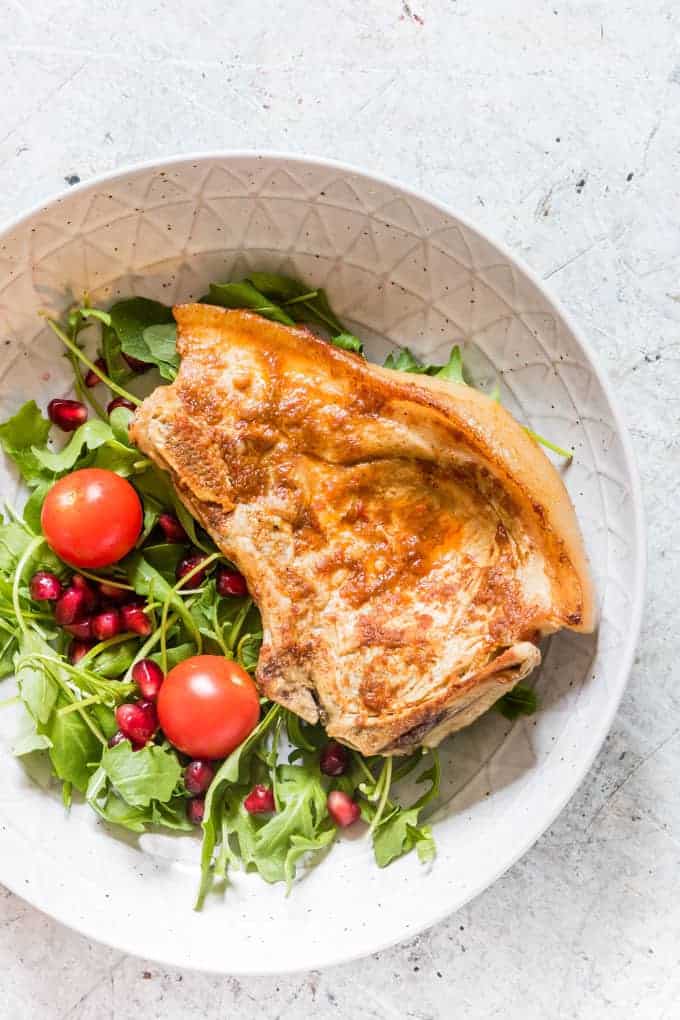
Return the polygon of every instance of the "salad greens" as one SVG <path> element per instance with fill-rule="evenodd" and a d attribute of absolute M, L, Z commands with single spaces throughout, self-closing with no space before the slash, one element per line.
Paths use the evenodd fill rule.
<path fill-rule="evenodd" d="M 129 407 L 119 406 L 107 413 L 83 373 L 94 373 L 110 391 L 135 406 L 141 399 L 127 389 L 139 368 L 154 367 L 162 381 L 173 381 L 179 368 L 175 325 L 170 307 L 139 296 L 117 302 L 107 311 L 91 307 L 87 298 L 69 313 L 65 326 L 48 319 L 73 368 L 76 393 L 96 412 L 57 450 L 51 446 L 51 423 L 31 400 L 0 426 L 0 446 L 13 462 L 29 493 L 22 515 L 8 507 L 0 522 L 0 677 L 16 674 L 20 725 L 14 745 L 15 755 L 46 754 L 67 806 L 76 790 L 103 820 L 141 834 L 151 826 L 190 831 L 184 770 L 188 759 L 161 736 L 135 750 L 127 738 L 110 743 L 117 729 L 115 708 L 139 696 L 132 676 L 134 664 L 149 657 L 165 671 L 201 651 L 233 659 L 251 674 L 256 669 L 262 638 L 261 616 L 251 598 L 220 595 L 213 571 L 225 558 L 179 500 L 169 480 L 129 442 Z M 205 796 L 199 907 L 212 887 L 226 884 L 229 867 L 255 871 L 267 882 L 284 882 L 289 889 L 302 860 L 317 860 L 331 845 L 337 830 L 326 805 L 330 789 L 354 797 L 369 828 L 377 864 L 382 868 L 414 848 L 422 862 L 434 858 L 435 844 L 425 818 L 441 792 L 438 752 L 419 752 L 398 761 L 349 753 L 346 772 L 331 779 L 318 766 L 327 738 L 321 726 L 310 726 L 278 705 L 263 700 L 259 725 L 219 766 Z M 47 491 L 62 476 L 85 467 L 103 467 L 130 480 L 143 503 L 143 529 L 135 549 L 124 560 L 97 572 L 81 571 L 89 583 L 108 585 L 136 602 L 149 622 L 148 633 L 127 632 L 95 643 L 75 663 L 69 653 L 69 636 L 57 625 L 50 604 L 33 599 L 29 580 L 38 571 L 48 571 L 66 584 L 73 571 L 50 550 L 41 532 L 40 513 Z M 282 324 L 312 323 L 340 348 L 362 354 L 364 346 L 336 317 L 323 290 L 279 274 L 253 272 L 242 280 L 211 284 L 205 301 L 231 308 L 246 308 Z M 466 382 L 459 346 L 454 346 L 446 365 L 423 364 L 406 348 L 391 353 L 385 363 L 388 368 Z M 508 720 L 537 710 L 536 695 L 520 685 L 498 703 Z M 248 813 L 243 802 L 255 783 L 272 788 L 276 811 L 266 816 Z M 186 543 L 168 541 L 157 526 L 162 514 L 173 513 L 186 533 Z M 200 553 L 200 568 L 176 581 L 178 565 L 190 548 Z M 403 780 L 424 766 L 414 781 L 426 789 L 413 803 L 405 803 Z M 100 330 L 99 353 L 87 355 L 81 334 L 95 324 Z"/>

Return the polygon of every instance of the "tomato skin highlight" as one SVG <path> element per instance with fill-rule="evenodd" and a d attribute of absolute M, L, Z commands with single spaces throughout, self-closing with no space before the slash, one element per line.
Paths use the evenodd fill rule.
<path fill-rule="evenodd" d="M 41 526 L 48 543 L 61 559 L 77 567 L 94 569 L 111 565 L 129 553 L 134 546 L 141 532 L 143 519 L 141 502 L 135 490 L 129 482 L 114 472 L 97 468 L 87 468 L 73 472 L 59 480 L 48 492 L 41 512 Z"/>
<path fill-rule="evenodd" d="M 247 673 L 236 662 L 214 655 L 198 655 L 183 661 L 170 670 L 158 694 L 157 707 L 161 728 L 169 741 L 181 751 L 195 759 L 223 759 L 240 744 L 257 725 L 260 714 L 259 700 L 255 684 Z"/>

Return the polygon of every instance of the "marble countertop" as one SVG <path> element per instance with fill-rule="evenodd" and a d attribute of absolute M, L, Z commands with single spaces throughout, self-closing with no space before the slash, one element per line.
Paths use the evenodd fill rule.
<path fill-rule="evenodd" d="M 631 681 L 610 735 L 583 786 L 549 832 L 503 879 L 458 914 L 416 939 L 363 961 L 301 976 L 260 979 L 217 978 L 165 968 L 92 944 L 0 889 L 0 1013 L 8 1018 L 89 1020 L 130 1016 L 301 1020 L 315 1014 L 348 1018 L 566 1018 L 650 1020 L 677 1017 L 680 998 L 680 800 L 680 699 L 674 645 L 680 565 L 679 460 L 680 312 L 680 9 L 672 1 L 484 0 L 338 0 L 335 4 L 281 0 L 148 4 L 7 0 L 0 11 L 0 218 L 10 217 L 58 189 L 125 163 L 186 151 L 260 147 L 330 156 L 381 172 L 439 197 L 508 245 L 544 278 L 573 314 L 611 375 L 633 435 L 647 503 L 650 566 L 645 624 Z"/>

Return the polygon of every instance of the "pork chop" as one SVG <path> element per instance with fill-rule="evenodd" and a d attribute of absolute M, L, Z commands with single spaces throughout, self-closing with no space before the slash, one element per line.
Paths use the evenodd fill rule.
<path fill-rule="evenodd" d="M 139 448 L 170 474 L 181 500 L 243 574 L 262 615 L 264 638 L 256 676 L 261 692 L 311 723 L 321 721 L 330 735 L 366 754 L 406 753 L 418 745 L 435 746 L 444 736 L 470 723 L 540 663 L 539 637 L 565 627 L 587 632 L 594 624 L 593 590 L 573 508 L 559 476 L 539 447 L 501 406 L 469 386 L 384 369 L 322 341 L 306 329 L 285 327 L 249 312 L 196 304 L 175 307 L 181 368 L 175 383 L 155 389 L 136 412 L 130 435 Z"/>

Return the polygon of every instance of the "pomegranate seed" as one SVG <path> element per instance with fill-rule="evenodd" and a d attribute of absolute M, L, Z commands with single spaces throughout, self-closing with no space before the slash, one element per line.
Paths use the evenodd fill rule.
<path fill-rule="evenodd" d="M 108 741 L 108 747 L 110 748 L 114 747 L 123 742 L 126 738 L 122 731 L 119 730 L 111 736 Z"/>
<path fill-rule="evenodd" d="M 184 772 L 185 785 L 188 791 L 193 794 L 201 794 L 206 792 L 215 775 L 215 770 L 209 762 L 201 760 L 194 760 L 187 765 Z"/>
<path fill-rule="evenodd" d="M 250 793 L 244 800 L 243 804 L 247 812 L 255 814 L 271 812 L 275 811 L 275 803 L 272 789 L 261 784 L 257 784 Z"/>
<path fill-rule="evenodd" d="M 86 610 L 91 611 L 95 608 L 97 600 L 97 594 L 87 579 L 82 574 L 76 574 L 72 576 L 71 585 L 82 593 L 85 600 Z"/>
<path fill-rule="evenodd" d="M 197 797 L 188 801 L 186 810 L 189 821 L 194 824 L 198 825 L 202 823 L 204 816 L 205 802 L 203 797 Z"/>
<path fill-rule="evenodd" d="M 102 598 L 110 602 L 115 602 L 115 603 L 123 601 L 130 595 L 127 589 L 121 588 L 105 582 L 99 582 L 99 593 Z"/>
<path fill-rule="evenodd" d="M 73 623 L 85 617 L 89 608 L 88 601 L 85 591 L 70 585 L 62 594 L 55 604 L 55 619 L 57 623 L 62 626 Z"/>
<path fill-rule="evenodd" d="M 86 374 L 84 379 L 86 387 L 92 388 L 99 384 L 102 381 L 99 376 L 94 370 L 90 369 Z M 96 367 L 103 373 L 107 373 L 107 365 L 103 358 L 99 357 L 95 362 Z"/>
<path fill-rule="evenodd" d="M 121 731 L 131 742 L 136 749 L 144 745 L 152 738 L 158 727 L 158 721 L 155 706 L 152 702 L 146 700 L 135 703 L 127 703 L 119 706 L 116 710 L 116 720 Z"/>
<path fill-rule="evenodd" d="M 333 790 L 328 794 L 327 805 L 330 816 L 337 825 L 344 828 L 350 826 L 360 818 L 360 809 L 358 804 L 344 792 L 339 790 Z"/>
<path fill-rule="evenodd" d="M 163 532 L 166 542 L 178 544 L 186 542 L 188 538 L 184 528 L 176 517 L 172 514 L 165 512 L 160 514 L 158 521 L 159 526 Z"/>
<path fill-rule="evenodd" d="M 150 659 L 142 659 L 134 664 L 131 675 L 133 680 L 138 686 L 144 698 L 150 700 L 155 700 L 159 692 L 164 679 L 164 675 L 159 665 Z"/>
<path fill-rule="evenodd" d="M 147 370 L 151 367 L 150 364 L 125 353 L 121 352 L 124 359 L 130 368 L 137 373 L 141 373 Z"/>
<path fill-rule="evenodd" d="M 120 612 L 123 630 L 127 631 L 131 631 L 142 636 L 148 636 L 151 632 L 151 623 L 148 617 L 144 611 L 139 605 L 133 604 L 127 604 L 121 607 Z"/>
<path fill-rule="evenodd" d="M 91 642 L 79 640 L 72 641 L 69 648 L 69 660 L 71 664 L 75 665 L 85 656 L 92 646 Z"/>
<path fill-rule="evenodd" d="M 55 398 L 49 402 L 47 410 L 50 421 L 64 432 L 73 432 L 88 419 L 88 412 L 86 406 L 81 402 L 76 400 Z"/>
<path fill-rule="evenodd" d="M 69 624 L 64 624 L 64 629 L 74 637 L 80 641 L 91 641 L 93 637 L 92 622 L 92 618 L 86 617 L 85 619 Z"/>
<path fill-rule="evenodd" d="M 180 580 L 202 563 L 205 557 L 201 554 L 194 551 L 180 561 L 176 569 L 176 580 Z M 191 587 L 199 587 L 205 581 L 205 570 L 198 570 L 191 578 L 189 583 Z"/>
<path fill-rule="evenodd" d="M 115 609 L 109 609 L 101 612 L 94 616 L 92 620 L 92 630 L 95 637 L 100 641 L 104 641 L 116 636 L 121 631 L 121 620 L 120 613 Z"/>
<path fill-rule="evenodd" d="M 56 575 L 46 571 L 37 571 L 30 580 L 30 594 L 32 599 L 38 601 L 51 601 L 56 600 L 62 595 L 62 585 Z"/>
<path fill-rule="evenodd" d="M 130 401 L 122 397 L 118 396 L 109 402 L 106 409 L 109 416 L 117 407 L 124 407 L 134 412 L 136 410 L 136 406 Z"/>
<path fill-rule="evenodd" d="M 349 762 L 349 756 L 345 747 L 335 741 L 331 741 L 321 750 L 320 763 L 320 768 L 323 773 L 329 776 L 340 776 L 346 772 Z"/>
<path fill-rule="evenodd" d="M 217 592 L 222 596 L 242 597 L 247 595 L 247 587 L 245 579 L 242 574 L 235 570 L 219 567 L 217 573 L 216 584 Z"/>

